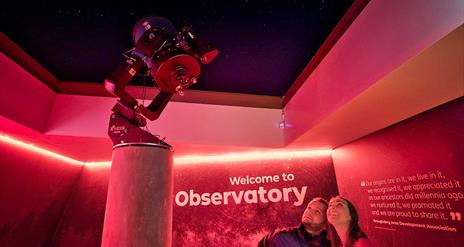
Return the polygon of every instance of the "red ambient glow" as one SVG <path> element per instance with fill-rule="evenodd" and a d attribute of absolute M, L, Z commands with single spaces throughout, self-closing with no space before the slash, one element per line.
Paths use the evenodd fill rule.
<path fill-rule="evenodd" d="M 67 162 L 74 165 L 85 165 L 85 163 L 65 156 L 56 153 L 36 146 L 35 145 L 26 143 L 15 139 L 5 135 L 0 134 L 0 141 L 23 149 L 41 154 L 46 156 L 66 162 Z"/>
<path fill-rule="evenodd" d="M 248 161 L 259 160 L 274 160 L 298 158 L 318 157 L 331 155 L 332 150 L 328 149 L 318 150 L 284 150 L 279 150 L 262 151 L 250 152 L 241 152 L 212 155 L 189 155 L 179 156 L 174 158 L 174 164 L 177 165 L 205 164 L 206 163 L 228 163 Z M 82 162 L 33 145 L 34 144 L 29 144 L 4 135 L 0 135 L 0 141 L 31 151 L 39 153 L 43 155 L 64 161 L 76 165 L 84 165 L 91 168 L 108 167 L 111 165 L 111 161 L 93 162 Z"/>

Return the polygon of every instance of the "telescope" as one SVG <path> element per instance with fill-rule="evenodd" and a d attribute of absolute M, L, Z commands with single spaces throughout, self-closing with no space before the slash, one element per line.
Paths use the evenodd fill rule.
<path fill-rule="evenodd" d="M 147 17 L 137 22 L 133 28 L 132 35 L 135 47 L 124 53 L 126 61 L 115 70 L 104 82 L 105 89 L 119 98 L 112 110 L 108 133 L 114 144 L 133 142 L 141 142 L 161 143 L 163 142 L 140 128 L 146 126 L 146 119 L 157 120 L 174 94 L 183 95 L 184 90 L 197 83 L 200 73 L 200 64 L 208 64 L 217 56 L 218 50 L 211 44 L 204 46 L 193 30 L 191 26 L 182 26 L 179 32 L 170 20 L 160 17 Z M 160 91 L 148 106 L 140 105 L 135 98 L 126 91 L 127 84 L 145 67 L 147 71 L 147 76 L 151 76 Z"/>

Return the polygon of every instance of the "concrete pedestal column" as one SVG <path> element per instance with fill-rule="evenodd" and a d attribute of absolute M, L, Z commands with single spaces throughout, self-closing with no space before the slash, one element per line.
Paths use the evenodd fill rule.
<path fill-rule="evenodd" d="M 102 242 L 102 247 L 128 247 L 132 246 L 141 247 L 149 246 L 166 247 L 171 246 L 173 177 L 172 172 L 172 151 L 169 146 L 139 143 L 118 144 L 114 147 L 104 222 Z"/>

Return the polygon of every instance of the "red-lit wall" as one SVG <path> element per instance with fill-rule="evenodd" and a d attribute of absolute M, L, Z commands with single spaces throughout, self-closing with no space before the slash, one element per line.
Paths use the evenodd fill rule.
<path fill-rule="evenodd" d="M 25 246 L 49 246 L 53 241 L 55 231 L 61 223 L 61 217 L 74 187 L 78 179 L 82 167 L 56 160 L 37 153 L 27 151 L 0 142 L 0 246 L 20 247 Z"/>
<path fill-rule="evenodd" d="M 227 206 L 221 198 L 216 205 L 210 201 L 204 201 L 201 205 L 198 200 L 180 196 L 174 203 L 173 230 L 173 246 L 255 246 L 263 235 L 278 227 L 297 225 L 307 203 L 312 197 L 319 196 L 327 197 L 338 194 L 331 156 L 318 157 L 268 160 L 262 161 L 251 161 L 226 163 L 180 165 L 174 167 L 174 198 L 183 191 L 198 195 L 229 192 L 233 191 L 244 196 L 239 200 L 235 200 L 230 195 Z M 52 246 L 100 246 L 109 174 L 109 168 L 84 168 L 76 191 L 72 196 L 64 213 L 63 222 L 58 229 Z M 249 201 L 245 200 L 247 191 L 259 190 L 259 186 L 268 192 L 272 190 L 275 192 L 294 187 L 300 194 L 299 201 L 292 188 L 287 201 L 283 196 L 277 199 L 273 193 L 276 202 L 271 202 L 267 193 L 263 197 L 268 202 L 263 202 L 260 196 L 256 197 L 254 203 L 252 196 L 248 196 Z M 243 184 L 231 183 L 231 179 L 246 176 L 255 178 L 262 176 L 278 176 L 278 180 L 256 183 Z M 292 181 L 283 181 L 283 173 L 292 175 Z"/>
<path fill-rule="evenodd" d="M 93 169 L 84 167 L 79 181 L 76 187 L 75 193 L 73 193 L 63 214 L 62 224 L 57 228 L 55 237 L 51 246 L 74 247 L 84 247 L 100 246 L 102 234 L 107 192 L 109 177 L 109 167 Z"/>
<path fill-rule="evenodd" d="M 353 142 L 336 149 L 333 154 L 333 160 L 340 193 L 355 203 L 360 213 L 361 223 L 376 246 L 399 246 L 464 246 L 463 234 L 464 230 L 464 203 L 462 186 L 464 182 L 464 98 L 460 98 Z"/>
<path fill-rule="evenodd" d="M 178 247 L 188 246 L 192 247 L 215 246 L 246 247 L 255 247 L 262 236 L 277 228 L 295 226 L 300 223 L 301 216 L 307 204 L 312 198 L 321 196 L 327 198 L 338 193 L 332 161 L 330 156 L 314 157 L 257 161 L 248 161 L 228 163 L 226 161 L 215 164 L 203 164 L 175 167 L 173 234 L 173 246 Z M 224 199 L 227 192 L 243 195 L 242 200 L 235 200 L 233 195 L 228 197 L 227 205 Z M 220 199 L 215 202 L 207 200 L 198 201 L 200 196 L 206 196 L 212 198 L 215 193 Z M 258 183 L 253 183 L 264 176 L 276 178 L 265 182 L 261 179 Z M 253 192 L 262 190 L 263 194 L 253 196 Z M 284 190 L 290 190 L 287 200 Z M 186 197 L 188 192 L 188 202 Z"/>

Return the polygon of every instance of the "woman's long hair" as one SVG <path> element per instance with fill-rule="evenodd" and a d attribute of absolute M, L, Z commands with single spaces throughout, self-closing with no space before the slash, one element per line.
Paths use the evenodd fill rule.
<path fill-rule="evenodd" d="M 359 222 L 359 217 L 356 209 L 352 203 L 348 200 L 341 196 L 334 196 L 331 200 L 335 198 L 339 198 L 347 202 L 347 204 L 351 218 L 349 225 L 347 237 L 344 247 L 353 247 L 354 243 L 360 238 L 367 238 L 366 234 L 360 229 Z M 331 224 L 327 222 L 328 239 L 331 241 L 331 247 L 338 247 L 342 246 L 341 240 L 337 233 L 335 229 Z"/>

